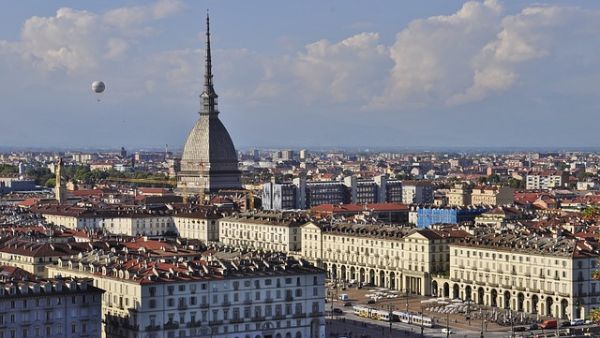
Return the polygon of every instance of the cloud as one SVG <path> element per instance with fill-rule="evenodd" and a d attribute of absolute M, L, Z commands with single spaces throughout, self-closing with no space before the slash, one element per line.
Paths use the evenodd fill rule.
<path fill-rule="evenodd" d="M 306 46 L 304 51 L 297 54 L 290 62 L 292 73 L 303 89 L 302 93 L 309 102 L 314 101 L 312 98 L 330 97 L 334 102 L 339 102 L 360 100 L 364 102 L 381 89 L 378 83 L 385 74 L 385 70 L 389 63 L 386 47 L 379 43 L 379 33 L 360 33 L 333 44 L 326 40 L 321 40 Z"/>
<path fill-rule="evenodd" d="M 480 100 L 496 92 L 502 92 L 514 86 L 522 73 L 527 73 L 522 67 L 528 62 L 545 58 L 550 59 L 544 63 L 549 69 L 556 68 L 564 68 L 565 64 L 554 64 L 552 58 L 564 53 L 576 42 L 576 49 L 589 44 L 581 39 L 597 40 L 596 33 L 599 27 L 600 13 L 572 7 L 542 6 L 525 7 L 519 14 L 507 16 L 502 19 L 500 31 L 493 40 L 483 47 L 476 57 L 472 65 L 473 76 L 472 85 L 463 92 L 452 96 L 447 102 L 451 104 L 460 104 Z M 597 51 L 590 50 L 585 53 L 597 54 Z"/>
<path fill-rule="evenodd" d="M 100 14 L 69 8 L 59 8 L 54 17 L 32 17 L 25 20 L 19 41 L 0 41 L 4 49 L 21 56 L 25 62 L 42 71 L 52 71 L 63 70 L 70 74 L 99 68 L 102 62 L 120 57 L 125 54 L 137 35 L 147 30 L 142 24 L 150 21 L 162 19 L 179 11 L 183 7 L 179 1 L 162 0 L 147 6 L 127 7 L 119 8 Z"/>
<path fill-rule="evenodd" d="M 177 0 L 159 0 L 153 4 L 146 6 L 122 7 L 111 10 L 104 14 L 104 21 L 110 25 L 124 27 L 132 25 L 141 24 L 148 21 L 162 19 L 181 11 L 184 7 L 182 2 Z"/>
<path fill-rule="evenodd" d="M 454 94 L 468 80 L 469 62 L 489 41 L 497 32 L 502 10 L 499 4 L 494 1 L 476 2 L 466 2 L 456 13 L 446 16 L 436 16 L 413 21 L 403 30 L 398 33 L 389 53 L 394 65 L 390 72 L 384 92 L 373 99 L 370 106 L 385 109 L 399 105 L 426 106 L 443 102 L 449 96 Z"/>

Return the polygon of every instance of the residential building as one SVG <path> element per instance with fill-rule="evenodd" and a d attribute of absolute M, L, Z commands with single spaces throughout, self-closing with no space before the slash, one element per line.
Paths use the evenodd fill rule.
<path fill-rule="evenodd" d="M 402 184 L 402 203 L 407 204 L 433 204 L 433 187 L 430 182 L 422 181 L 404 181 Z"/>
<path fill-rule="evenodd" d="M 466 238 L 462 241 L 449 244 L 450 256 L 450 277 L 434 277 L 432 285 L 434 295 L 474 301 L 478 304 L 565 319 L 587 318 L 591 310 L 600 306 L 600 281 L 592 280 L 592 272 L 596 270 L 599 254 L 597 242 L 583 241 L 571 238 L 559 238 L 532 236 L 516 233 L 495 233 Z"/>
<path fill-rule="evenodd" d="M 101 310 L 103 290 L 92 286 L 92 279 L 44 279 L 32 281 L 24 280 L 0 280 L 0 337 L 16 337 L 81 338 L 99 338 L 101 334 Z"/>
<path fill-rule="evenodd" d="M 547 171 L 539 173 L 533 173 L 526 175 L 526 189 L 531 190 L 546 190 L 556 188 L 564 187 L 567 182 L 568 178 L 568 173 L 559 171 Z"/>
<path fill-rule="evenodd" d="M 471 205 L 506 205 L 514 203 L 514 188 L 504 186 L 500 187 L 496 186 L 489 187 L 477 187 L 472 190 L 471 197 Z"/>
<path fill-rule="evenodd" d="M 405 227 L 374 225 L 346 224 L 321 224 L 310 222 L 302 227 L 302 257 L 327 271 L 329 278 L 348 282 L 352 280 L 365 284 L 393 289 L 421 295 L 430 295 L 431 285 L 431 276 L 435 274 L 443 274 L 448 272 L 448 244 L 454 240 L 450 234 L 429 229 L 413 229 Z"/>
<path fill-rule="evenodd" d="M 448 206 L 467 206 L 471 205 L 471 197 L 472 189 L 462 184 L 455 184 L 446 194 L 448 201 Z"/>
<path fill-rule="evenodd" d="M 323 204 L 341 204 L 348 203 L 352 204 L 377 203 L 402 203 L 402 182 L 398 180 L 389 180 L 384 174 L 370 179 L 358 179 L 354 176 L 346 176 L 343 181 L 308 181 L 304 178 L 296 178 L 291 182 L 282 183 L 268 182 L 264 184 L 262 193 L 263 209 L 268 210 L 308 209 Z"/>
<path fill-rule="evenodd" d="M 212 211 L 197 211 L 193 212 L 184 212 L 173 214 L 172 217 L 173 223 L 179 237 L 190 239 L 197 239 L 206 242 L 215 242 L 219 241 L 219 219 L 223 216 Z"/>
<path fill-rule="evenodd" d="M 103 300 L 104 337 L 142 338 L 175 337 L 213 337 L 217 338 L 236 337 L 307 337 L 325 338 L 325 300 L 324 272 L 306 262 L 281 255 L 252 253 L 227 259 L 218 258 L 219 252 L 212 251 L 202 255 L 200 260 L 177 262 L 160 262 L 141 257 L 130 258 L 114 253 L 93 253 L 59 261 L 57 265 L 48 269 L 52 276 L 73 276 L 93 278 L 96 286 L 106 290 Z"/>
<path fill-rule="evenodd" d="M 105 209 L 91 208 L 63 205 L 43 205 L 32 209 L 36 212 L 41 214 L 45 218 L 47 222 L 73 229 L 95 230 L 102 229 L 114 234 L 120 234 L 134 236 L 144 235 L 157 236 L 169 234 L 177 234 L 177 229 L 173 221 L 172 215 L 168 213 L 137 209 L 123 209 L 117 208 Z"/>
<path fill-rule="evenodd" d="M 223 218 L 219 220 L 219 241 L 221 244 L 244 248 L 259 249 L 287 253 L 300 251 L 301 247 L 301 226 L 305 224 L 308 220 L 304 215 L 296 213 L 262 212 L 259 213 L 239 214 Z"/>
<path fill-rule="evenodd" d="M 45 267 L 53 264 L 61 258 L 67 257 L 92 250 L 88 243 L 59 243 L 41 242 L 30 240 L 16 238 L 12 238 L 5 242 L 0 247 L 0 265 L 16 267 L 42 278 L 47 276 Z"/>

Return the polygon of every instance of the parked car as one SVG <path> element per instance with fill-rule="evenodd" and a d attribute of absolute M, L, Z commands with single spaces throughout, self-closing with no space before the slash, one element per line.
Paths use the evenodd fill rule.
<path fill-rule="evenodd" d="M 522 332 L 527 330 L 527 327 L 523 326 L 517 326 L 513 328 L 513 331 L 516 332 Z"/>
<path fill-rule="evenodd" d="M 583 325 L 585 324 L 585 320 L 583 319 L 575 319 L 570 322 L 571 326 Z"/>
<path fill-rule="evenodd" d="M 333 310 L 333 314 L 340 315 L 344 314 L 343 310 L 339 308 L 334 308 Z"/>
<path fill-rule="evenodd" d="M 557 320 L 546 320 L 539 325 L 540 328 L 543 329 L 555 329 L 557 326 Z"/>
<path fill-rule="evenodd" d="M 444 334 L 451 334 L 453 333 L 451 329 L 447 328 L 444 328 L 440 331 Z"/>
<path fill-rule="evenodd" d="M 352 305 L 352 303 L 348 301 L 344 303 L 344 307 L 351 307 Z"/>
<path fill-rule="evenodd" d="M 564 322 L 560 322 L 560 327 L 562 328 L 566 327 L 570 327 L 571 326 L 571 322 L 567 321 L 562 321 Z"/>
<path fill-rule="evenodd" d="M 537 323 L 533 323 L 535 324 L 531 324 L 529 327 L 529 330 L 537 330 L 539 329 L 539 325 Z"/>
<path fill-rule="evenodd" d="M 367 303 L 368 304 L 374 304 L 377 302 L 373 299 L 369 299 Z"/>

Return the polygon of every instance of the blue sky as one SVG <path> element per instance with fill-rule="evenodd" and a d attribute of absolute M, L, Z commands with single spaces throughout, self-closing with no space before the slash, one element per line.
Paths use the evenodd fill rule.
<path fill-rule="evenodd" d="M 199 94 L 202 78 L 204 14 L 210 8 L 216 93 L 220 94 L 220 115 L 238 147 L 265 146 L 298 147 L 325 146 L 398 146 L 402 147 L 495 146 L 597 146 L 598 140 L 600 77 L 600 2 L 576 1 L 529 2 L 525 1 L 258 1 L 0 1 L 0 92 L 0 146 L 79 147 L 181 147 L 197 116 Z M 105 80 L 107 89 L 98 103 L 90 88 L 92 80 Z"/>

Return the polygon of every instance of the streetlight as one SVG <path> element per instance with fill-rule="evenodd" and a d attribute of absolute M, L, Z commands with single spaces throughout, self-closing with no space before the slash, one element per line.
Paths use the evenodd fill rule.
<path fill-rule="evenodd" d="M 482 308 L 480 308 L 481 324 L 480 338 L 484 338 L 484 318 Z"/>
<path fill-rule="evenodd" d="M 389 326 L 389 330 L 390 338 L 392 335 L 392 312 L 394 308 L 394 306 L 390 303 L 388 306 L 389 315 L 388 316 Z"/>
<path fill-rule="evenodd" d="M 449 338 L 450 333 L 449 324 L 449 312 L 447 312 L 446 315 L 446 338 Z"/>
<path fill-rule="evenodd" d="M 421 337 L 424 337 L 424 322 L 423 324 L 424 316 L 424 310 L 423 303 L 421 303 Z"/>

